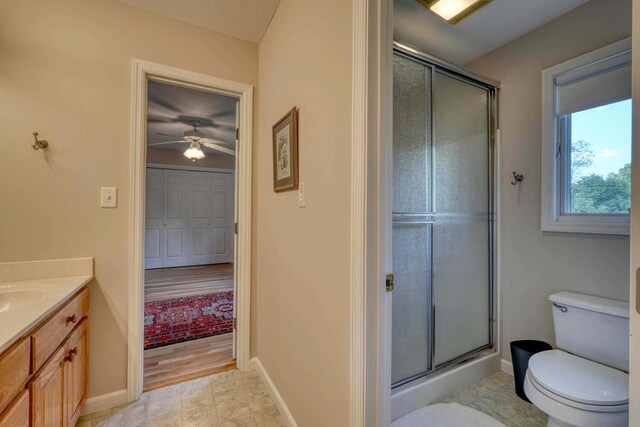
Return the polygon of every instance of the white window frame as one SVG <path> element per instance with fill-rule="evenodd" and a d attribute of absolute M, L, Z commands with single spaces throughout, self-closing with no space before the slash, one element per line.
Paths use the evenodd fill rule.
<path fill-rule="evenodd" d="M 561 187 L 563 182 L 562 176 L 565 172 L 564 156 L 556 157 L 557 149 L 561 141 L 561 134 L 567 132 L 566 123 L 556 115 L 558 101 L 555 82 L 558 76 L 618 55 L 631 51 L 631 38 L 629 37 L 594 51 L 544 70 L 542 74 L 542 190 L 541 231 L 600 234 L 629 235 L 630 215 L 580 214 L 562 215 L 562 205 L 565 201 Z"/>

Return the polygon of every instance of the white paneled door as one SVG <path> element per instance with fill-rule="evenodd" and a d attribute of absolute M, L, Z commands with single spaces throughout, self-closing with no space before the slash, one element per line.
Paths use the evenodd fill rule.
<path fill-rule="evenodd" d="M 211 189 L 211 174 L 206 172 L 190 172 L 188 178 L 189 220 L 188 218 L 189 232 L 188 238 L 189 260 L 189 265 L 199 265 L 211 263 L 211 239 L 212 235 L 211 224 L 211 202 L 212 198 Z"/>
<path fill-rule="evenodd" d="M 212 217 L 212 263 L 221 263 L 233 261 L 234 216 L 233 207 L 234 207 L 233 180 L 230 174 L 215 174 L 211 174 L 212 180 L 212 199 L 211 203 Z"/>
<path fill-rule="evenodd" d="M 164 177 L 163 182 L 163 226 L 164 232 L 163 257 L 163 267 L 171 267 L 188 265 L 188 252 L 187 248 L 188 238 L 187 234 L 188 226 L 188 215 L 187 211 L 188 203 L 188 176 L 189 172 L 178 170 L 165 170 L 163 173 Z"/>
<path fill-rule="evenodd" d="M 145 240 L 145 269 L 233 262 L 234 230 L 234 204 L 233 177 L 232 173 L 194 171 L 148 168 L 147 173 Z"/>
<path fill-rule="evenodd" d="M 147 169 L 146 175 L 145 228 L 145 268 L 158 268 L 162 267 L 162 257 L 161 252 L 162 246 L 163 223 L 162 216 L 162 189 L 163 171 L 159 169 Z"/>

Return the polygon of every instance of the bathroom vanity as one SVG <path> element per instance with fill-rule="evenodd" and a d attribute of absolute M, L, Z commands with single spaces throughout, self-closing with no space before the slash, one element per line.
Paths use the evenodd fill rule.
<path fill-rule="evenodd" d="M 87 395 L 88 328 L 89 291 L 87 286 L 93 277 L 93 259 L 64 260 L 68 265 L 50 267 L 48 260 L 30 269 L 22 263 L 0 264 L 0 427 L 37 426 L 74 426 L 79 417 Z"/>

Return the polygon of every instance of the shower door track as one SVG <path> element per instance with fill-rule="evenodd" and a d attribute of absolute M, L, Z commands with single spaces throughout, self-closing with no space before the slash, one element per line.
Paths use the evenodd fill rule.
<path fill-rule="evenodd" d="M 489 237 L 488 241 L 489 263 L 489 302 L 488 319 L 489 343 L 435 365 L 435 306 L 433 285 L 434 280 L 432 267 L 430 293 L 431 309 L 430 342 L 431 352 L 428 370 L 392 384 L 392 390 L 422 378 L 429 377 L 444 369 L 473 359 L 482 352 L 495 347 L 495 289 L 496 251 L 496 213 L 495 199 L 496 169 L 495 165 L 496 153 L 496 131 L 498 127 L 497 111 L 499 83 L 470 73 L 462 68 L 439 59 L 401 42 L 393 41 L 393 53 L 422 64 L 431 69 L 432 77 L 438 72 L 488 91 L 488 111 L 487 116 L 489 135 L 488 167 L 489 171 L 488 182 L 488 213 L 487 217 Z M 435 224 L 438 215 L 435 211 L 415 214 L 393 212 L 392 219 L 393 224 Z M 434 79 L 431 77 L 431 139 L 435 141 L 435 126 L 433 118 L 434 110 L 433 105 Z M 431 182 L 435 184 L 435 169 L 432 164 L 431 171 Z M 435 146 L 431 145 L 432 159 L 434 159 Z M 433 242 L 434 230 L 432 226 L 431 231 L 431 242 Z M 431 264 L 433 267 L 433 249 L 431 255 Z M 431 205 L 435 206 L 434 199 Z"/>

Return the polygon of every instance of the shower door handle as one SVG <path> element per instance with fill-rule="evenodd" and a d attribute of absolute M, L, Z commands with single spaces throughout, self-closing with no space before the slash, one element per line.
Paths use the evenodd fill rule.
<path fill-rule="evenodd" d="M 393 273 L 391 273 L 386 275 L 386 279 L 385 283 L 386 287 L 386 292 L 392 292 L 394 289 L 394 277 Z"/>

